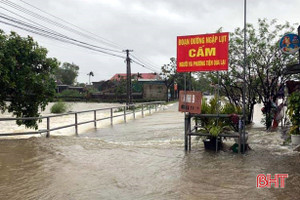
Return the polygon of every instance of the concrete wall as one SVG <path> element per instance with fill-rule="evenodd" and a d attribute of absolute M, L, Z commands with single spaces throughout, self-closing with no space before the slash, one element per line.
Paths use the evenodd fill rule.
<path fill-rule="evenodd" d="M 144 83 L 143 88 L 143 99 L 160 100 L 166 100 L 167 96 L 167 87 L 163 84 L 158 84 L 148 83 L 150 84 Z"/>

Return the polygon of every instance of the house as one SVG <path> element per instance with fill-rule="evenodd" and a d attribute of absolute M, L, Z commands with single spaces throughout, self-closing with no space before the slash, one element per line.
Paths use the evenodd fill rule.
<path fill-rule="evenodd" d="M 65 90 L 72 90 L 80 92 L 78 93 L 83 93 L 85 91 L 84 87 L 78 87 L 67 85 L 57 85 L 56 87 L 56 91 L 57 93 L 61 93 Z"/>
<path fill-rule="evenodd" d="M 132 81 L 132 91 L 133 99 L 137 100 L 138 99 L 146 101 L 155 100 L 167 100 L 167 88 L 164 82 L 161 78 L 157 73 L 131 73 Z M 97 98 L 108 99 L 118 99 L 119 101 L 126 100 L 127 91 L 126 87 L 128 86 L 126 84 L 127 74 L 118 73 L 109 79 L 111 80 L 105 81 L 93 82 L 93 87 L 100 91 L 96 94 L 93 95 Z"/>
<path fill-rule="evenodd" d="M 157 80 L 161 80 L 161 77 L 156 73 L 132 73 L 131 76 L 133 80 L 150 80 L 148 81 Z M 127 74 L 125 73 L 118 73 L 120 74 L 116 74 L 109 80 L 114 81 L 120 81 L 121 79 L 126 80 L 127 78 Z"/>
<path fill-rule="evenodd" d="M 148 81 L 142 80 L 138 82 L 141 82 L 143 86 L 143 99 L 148 100 L 166 100 L 167 98 L 167 88 L 164 81 L 160 80 Z"/>

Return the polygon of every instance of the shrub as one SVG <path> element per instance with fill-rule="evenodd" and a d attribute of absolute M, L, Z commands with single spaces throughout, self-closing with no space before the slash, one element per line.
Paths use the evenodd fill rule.
<path fill-rule="evenodd" d="M 60 101 L 58 102 L 57 102 L 52 106 L 50 110 L 52 114 L 53 113 L 57 113 L 55 114 L 59 113 L 63 113 L 67 111 L 67 106 L 65 102 Z"/>
<path fill-rule="evenodd" d="M 289 133 L 292 135 L 300 135 L 300 91 L 295 91 L 289 96 L 288 101 L 288 111 L 287 113 L 291 121 L 292 125 L 292 126 Z"/>
<path fill-rule="evenodd" d="M 220 98 L 220 104 L 218 109 L 218 102 L 216 97 L 213 97 L 215 98 L 211 98 L 208 102 L 205 98 L 203 98 L 201 108 L 201 113 L 204 114 L 215 114 L 219 111 L 220 114 L 230 114 L 234 117 L 226 118 L 219 118 L 201 117 L 197 117 L 197 119 L 196 119 L 201 127 L 197 130 L 200 132 L 206 133 L 210 133 L 213 137 L 215 137 L 220 133 L 224 131 L 232 131 L 230 130 L 238 131 L 238 119 L 236 120 L 234 116 L 241 113 L 241 108 L 234 105 L 228 102 L 226 102 L 224 98 Z"/>
<path fill-rule="evenodd" d="M 56 95 L 59 97 L 84 97 L 84 94 L 82 94 L 78 91 L 74 90 L 70 90 L 68 89 L 63 91 L 59 94 Z"/>

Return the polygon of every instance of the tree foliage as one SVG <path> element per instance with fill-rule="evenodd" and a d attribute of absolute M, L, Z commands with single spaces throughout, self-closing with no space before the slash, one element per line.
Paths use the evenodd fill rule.
<path fill-rule="evenodd" d="M 62 64 L 62 66 L 57 69 L 55 73 L 57 81 L 62 83 L 63 84 L 70 85 L 74 85 L 74 84 L 76 81 L 77 75 L 78 77 L 79 66 L 75 65 L 77 64 L 71 63 L 66 62 Z M 93 72 L 88 73 L 91 75 L 93 75 Z"/>
<path fill-rule="evenodd" d="M 170 61 L 168 64 L 165 64 L 161 67 L 162 71 L 161 75 L 164 80 L 165 80 L 165 84 L 167 87 L 168 90 L 172 84 L 173 85 L 175 82 L 175 81 L 179 75 L 180 74 L 176 72 L 176 58 L 172 57 L 171 56 Z"/>
<path fill-rule="evenodd" d="M 127 93 L 127 80 L 125 78 L 121 77 L 120 77 L 119 81 L 113 81 L 114 85 L 115 86 L 110 89 L 115 92 L 116 96 L 120 96 Z"/>
<path fill-rule="evenodd" d="M 49 101 L 52 99 L 55 93 L 55 81 L 53 75 L 55 70 L 58 66 L 57 60 L 52 58 L 47 58 L 47 50 L 41 47 L 30 37 L 23 38 L 13 32 L 9 35 L 7 35 L 2 31 L 0 31 L 0 84 L 2 88 L 0 91 L 0 108 L 2 112 L 7 111 L 18 117 L 40 117 L 39 109 L 44 110 Z M 37 128 L 36 120 L 17 120 L 18 125 L 24 124 L 28 127 Z M 5 103 L 8 99 L 10 103 Z"/>
<path fill-rule="evenodd" d="M 175 83 L 176 85 L 177 83 L 178 91 L 183 90 L 184 90 L 185 85 L 185 81 L 184 75 L 185 73 L 179 73 L 176 71 L 177 65 L 176 58 L 172 57 L 171 56 L 169 64 L 165 64 L 161 67 L 162 71 L 161 76 L 165 82 L 165 84 L 168 90 L 170 90 L 171 96 L 171 98 L 175 99 L 174 98 L 174 87 L 172 87 Z M 186 76 L 187 83 L 196 83 L 195 82 L 193 78 L 193 77 L 186 73 Z M 191 91 L 193 87 L 191 84 L 190 86 L 187 84 L 187 90 L 189 90 L 189 86 L 191 89 Z"/>
<path fill-rule="evenodd" d="M 288 101 L 288 112 L 287 112 L 291 121 L 292 125 L 291 129 L 290 130 L 290 134 L 295 135 L 299 135 L 300 133 L 300 91 L 295 91 L 289 96 Z"/>
<path fill-rule="evenodd" d="M 247 86 L 246 93 L 246 111 L 248 115 L 247 119 L 249 123 L 252 119 L 254 105 L 258 102 L 262 102 L 266 108 L 270 107 L 271 102 L 278 94 L 280 87 L 289 77 L 283 75 L 283 70 L 286 66 L 296 62 L 296 56 L 282 54 L 277 43 L 285 33 L 293 32 L 296 26 L 292 26 L 288 23 L 282 24 L 278 24 L 276 20 L 269 21 L 265 19 L 258 19 L 258 24 L 255 26 L 251 24 L 247 24 L 247 37 L 246 50 L 247 54 L 246 61 L 246 74 L 245 81 Z M 243 53 L 244 45 L 243 43 L 244 39 L 243 32 L 244 30 L 240 28 L 236 28 L 234 32 L 230 34 L 229 61 L 229 71 L 220 73 L 220 84 L 223 94 L 225 94 L 232 103 L 241 106 L 242 101 L 241 101 L 243 90 L 243 75 L 244 57 Z M 270 127 L 271 119 L 271 108 L 266 110 L 266 124 L 267 128 Z M 216 74 L 214 73 L 209 77 L 213 82 L 217 83 Z"/>
<path fill-rule="evenodd" d="M 206 72 L 200 72 L 196 73 L 196 79 L 192 80 L 196 83 L 193 83 L 194 88 L 196 91 L 200 91 L 204 93 L 213 94 L 211 93 L 216 93 L 216 89 L 215 85 L 212 85 L 213 83 L 209 78 L 210 73 Z"/>
<path fill-rule="evenodd" d="M 201 72 L 197 73 L 178 73 L 176 70 L 177 67 L 176 58 L 172 57 L 170 60 L 169 64 L 165 64 L 161 67 L 162 71 L 161 75 L 167 87 L 167 89 L 170 89 L 171 95 L 173 98 L 174 92 L 174 87 L 171 87 L 176 83 L 178 87 L 178 91 L 183 90 L 184 90 L 185 86 L 185 77 L 183 76 L 186 76 L 186 89 L 191 91 L 194 90 L 204 92 L 212 93 L 213 89 L 211 85 L 211 81 L 207 76 L 210 74 L 208 73 Z"/>

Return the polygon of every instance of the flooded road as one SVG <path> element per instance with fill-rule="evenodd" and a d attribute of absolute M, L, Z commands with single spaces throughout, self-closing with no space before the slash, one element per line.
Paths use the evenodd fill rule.
<path fill-rule="evenodd" d="M 67 107 L 67 112 L 76 111 L 82 111 L 87 110 L 109 108 L 118 106 L 122 106 L 122 104 L 112 103 L 97 103 L 87 102 L 89 103 L 81 102 L 65 102 Z M 27 132 L 34 131 L 33 129 L 28 129 L 23 125 L 17 126 L 15 121 L 0 121 L 0 134 L 11 133 Z M 51 118 L 50 123 L 50 127 L 53 128 L 69 125 L 74 123 L 74 115 L 67 115 L 59 117 Z M 61 129 L 55 131 L 51 131 L 51 135 L 62 136 L 75 136 L 75 130 L 74 126 L 69 128 Z M 88 121 L 94 119 L 93 112 L 88 112 L 86 113 L 82 113 L 78 114 L 78 122 Z M 51 107 L 55 104 L 52 102 L 47 105 L 45 110 L 41 112 L 41 116 L 48 116 L 55 115 L 50 112 Z M 104 118 L 110 116 L 110 110 L 105 110 L 101 111 L 97 111 L 97 119 Z M 91 123 L 89 124 L 81 125 L 79 128 L 79 132 L 85 132 L 94 127 Z M 47 120 L 43 119 L 38 125 L 39 130 L 45 130 L 47 127 Z M 14 116 L 7 112 L 3 113 L 0 112 L 0 118 L 13 118 Z M 15 137 L 13 136 L 8 137 L 17 139 L 22 138 L 28 138 L 28 136 L 19 136 Z M 110 120 L 105 120 L 107 121 L 102 121 L 102 125 L 106 125 L 110 124 Z M 38 134 L 34 136 L 39 136 Z"/>
<path fill-rule="evenodd" d="M 165 110 L 158 112 L 144 118 L 140 118 L 125 124 L 118 124 L 113 126 L 90 131 L 77 137 L 66 137 L 36 138 L 17 140 L 0 140 L 0 199 L 118 199 L 268 199 L 298 199 L 300 192 L 300 159 L 299 154 L 292 151 L 290 147 L 281 145 L 282 141 L 279 132 L 264 132 L 259 128 L 251 129 L 249 140 L 252 150 L 243 155 L 235 154 L 227 150 L 216 153 L 204 151 L 202 141 L 193 141 L 192 152 L 185 152 L 183 145 L 183 114 L 177 111 L 177 103 Z M 256 176 L 261 173 L 266 174 L 285 173 L 289 174 L 285 188 L 256 189 Z M 234 142 L 229 140 L 225 142 L 229 148 Z"/>

